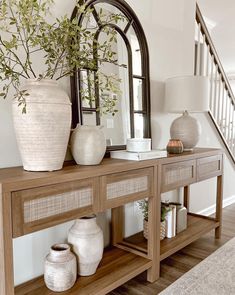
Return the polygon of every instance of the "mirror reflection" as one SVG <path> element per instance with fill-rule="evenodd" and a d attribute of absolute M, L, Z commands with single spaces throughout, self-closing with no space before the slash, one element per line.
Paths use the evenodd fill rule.
<path fill-rule="evenodd" d="M 78 85 L 80 100 L 80 120 L 81 124 L 90 125 L 102 125 L 108 146 L 125 146 L 127 138 L 136 137 L 141 138 L 150 136 L 149 111 L 149 102 L 148 57 L 147 46 L 145 36 L 141 36 L 143 43 L 141 48 L 140 37 L 136 33 L 136 20 L 126 16 L 124 11 L 104 1 L 97 4 L 95 0 L 91 8 L 92 13 L 84 16 L 82 22 L 84 29 L 89 30 L 96 39 L 82 46 L 87 46 L 88 50 L 93 46 L 93 50 L 91 56 L 93 60 L 98 56 L 96 68 L 88 67 L 79 70 Z M 145 56 L 145 65 L 143 68 L 143 56 Z M 143 44 L 145 45 L 145 52 L 143 52 Z"/>

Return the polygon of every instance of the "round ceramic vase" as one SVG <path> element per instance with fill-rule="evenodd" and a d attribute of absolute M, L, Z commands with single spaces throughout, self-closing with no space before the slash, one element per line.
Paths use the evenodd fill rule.
<path fill-rule="evenodd" d="M 88 276 L 94 274 L 102 258 L 103 254 L 104 243 L 103 238 L 103 233 L 101 229 L 96 222 L 96 217 L 93 215 L 89 217 L 84 217 L 76 220 L 74 224 L 69 231 L 68 241 L 73 247 L 73 252 L 77 255 L 78 261 L 78 274 L 81 276 Z"/>
<path fill-rule="evenodd" d="M 45 260 L 44 269 L 44 280 L 47 287 L 51 290 L 55 292 L 60 292 L 65 291 L 71 288 L 74 284 L 76 280 L 77 276 L 77 264 L 76 257 L 70 250 L 70 246 L 66 244 L 57 244 L 52 246 L 50 252 L 47 256 Z"/>
<path fill-rule="evenodd" d="M 30 171 L 49 171 L 58 170 L 62 168 L 67 148 L 70 133 L 71 123 L 71 104 L 68 95 L 61 89 L 56 81 L 50 79 L 34 80 L 29 79 L 21 89 L 26 91 L 28 95 L 25 96 L 26 102 L 26 114 L 22 114 L 22 107 L 19 107 L 17 99 L 14 99 L 12 107 L 14 127 L 18 146 L 21 156 L 24 169 Z"/>
<path fill-rule="evenodd" d="M 84 165 L 95 165 L 99 164 L 102 160 L 104 156 L 106 149 L 106 142 L 104 134 L 101 130 L 102 126 L 94 126 L 78 125 L 74 130 L 71 137 L 71 151 L 74 158 L 77 164 Z"/>

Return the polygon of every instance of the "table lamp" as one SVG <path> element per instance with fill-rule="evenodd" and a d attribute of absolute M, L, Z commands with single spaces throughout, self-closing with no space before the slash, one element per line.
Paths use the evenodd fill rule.
<path fill-rule="evenodd" d="M 165 111 L 173 113 L 183 113 L 183 115 L 173 121 L 170 128 L 170 134 L 172 139 L 178 139 L 182 141 L 185 151 L 192 150 L 197 144 L 200 137 L 201 129 L 200 123 L 193 117 L 188 114 L 191 112 L 204 112 L 209 111 L 209 79 L 204 76 L 183 76 L 177 77 L 170 78 L 166 80 L 165 93 Z"/>

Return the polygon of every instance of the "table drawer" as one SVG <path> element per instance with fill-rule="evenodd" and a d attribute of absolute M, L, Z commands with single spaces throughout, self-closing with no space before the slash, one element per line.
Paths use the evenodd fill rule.
<path fill-rule="evenodd" d="M 222 171 L 222 155 L 216 155 L 214 156 L 197 159 L 197 181 L 199 181 L 213 177 L 220 175 L 221 175 Z"/>
<path fill-rule="evenodd" d="M 94 194 L 96 183 L 95 179 L 87 179 L 87 180 L 75 182 L 76 181 L 59 184 L 24 190 L 12 193 L 12 207 L 13 229 L 13 236 L 16 237 L 70 220 L 89 214 L 97 210 L 94 201 Z"/>
<path fill-rule="evenodd" d="M 196 181 L 196 162 L 195 160 L 191 160 L 189 161 L 185 161 L 169 164 L 162 165 L 162 171 L 161 175 L 162 179 L 161 183 L 161 192 L 165 192 L 180 187 L 193 183 Z"/>
<path fill-rule="evenodd" d="M 134 170 L 131 171 L 114 174 L 102 177 L 102 190 L 103 204 L 104 208 L 111 208 L 119 206 L 133 201 L 142 199 L 143 198 L 152 196 L 153 186 L 153 168 L 146 168 L 142 169 Z"/>

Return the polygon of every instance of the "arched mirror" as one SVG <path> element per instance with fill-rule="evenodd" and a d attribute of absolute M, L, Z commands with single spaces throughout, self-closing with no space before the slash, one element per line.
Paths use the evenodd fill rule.
<path fill-rule="evenodd" d="M 73 128 L 79 123 L 86 125 L 102 125 L 107 144 L 107 150 L 115 150 L 125 148 L 126 138 L 146 138 L 150 137 L 150 93 L 149 70 L 149 58 L 147 42 L 143 29 L 136 15 L 126 2 L 119 0 L 90 0 L 81 2 L 84 6 L 84 11 L 78 15 L 76 8 L 73 13 L 72 19 L 78 21 L 78 24 L 88 37 L 85 42 L 81 42 L 81 46 L 87 49 L 89 62 L 85 63 L 84 68 L 79 68 L 71 79 L 71 88 L 73 111 Z"/>

